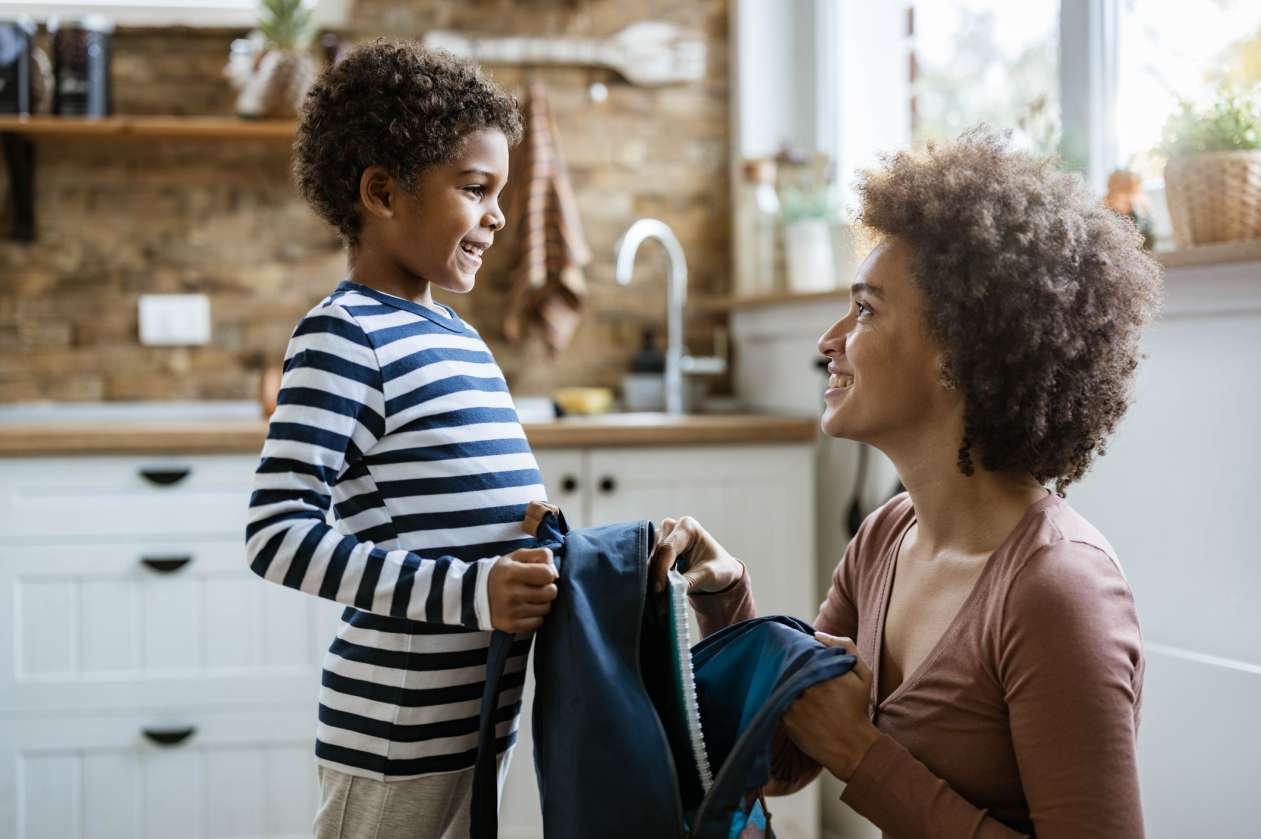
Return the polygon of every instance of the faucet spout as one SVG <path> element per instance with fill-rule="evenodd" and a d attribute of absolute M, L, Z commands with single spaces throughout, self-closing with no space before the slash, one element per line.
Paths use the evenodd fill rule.
<path fill-rule="evenodd" d="M 635 257 L 640 246 L 650 237 L 659 241 L 665 250 L 670 264 L 667 292 L 667 343 L 665 381 L 666 411 L 670 414 L 683 414 L 682 368 L 684 355 L 683 340 L 683 314 L 687 293 L 687 266 L 681 245 L 669 226 L 660 220 L 646 218 L 635 221 L 621 238 L 616 246 L 615 279 L 620 285 L 629 285 L 632 276 Z"/>

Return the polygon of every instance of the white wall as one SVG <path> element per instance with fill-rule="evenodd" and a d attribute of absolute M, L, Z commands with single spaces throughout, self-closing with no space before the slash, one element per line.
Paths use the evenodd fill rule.
<path fill-rule="evenodd" d="M 1261 262 L 1171 270 L 1166 274 L 1166 313 L 1145 337 L 1148 358 L 1140 369 L 1136 398 L 1107 453 L 1080 485 L 1068 488 L 1068 500 L 1106 535 L 1118 552 L 1134 592 L 1144 636 L 1148 667 L 1139 740 L 1141 780 L 1149 838 L 1172 839 L 1191 835 L 1241 838 L 1258 836 L 1261 808 L 1255 782 L 1261 777 L 1261 659 L 1261 613 L 1255 601 L 1261 592 L 1261 551 L 1257 546 L 1261 430 Z"/>

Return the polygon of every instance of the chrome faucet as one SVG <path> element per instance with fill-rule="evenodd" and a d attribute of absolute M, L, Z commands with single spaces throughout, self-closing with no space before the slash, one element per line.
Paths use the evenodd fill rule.
<path fill-rule="evenodd" d="M 663 221 L 645 218 L 635 221 L 616 244 L 615 280 L 622 285 L 629 285 L 633 271 L 635 256 L 641 244 L 648 238 L 655 238 L 661 243 L 668 256 L 670 267 L 667 290 L 667 345 L 665 369 L 665 400 L 667 414 L 678 415 L 684 413 L 683 378 L 684 373 L 707 374 L 720 374 L 726 370 L 725 358 L 698 358 L 686 354 L 683 339 L 683 319 L 687 293 L 687 266 L 681 245 L 671 229 Z"/>

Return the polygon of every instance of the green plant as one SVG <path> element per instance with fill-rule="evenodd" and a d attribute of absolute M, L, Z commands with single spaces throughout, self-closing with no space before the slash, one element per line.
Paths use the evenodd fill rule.
<path fill-rule="evenodd" d="M 1261 148 L 1261 99 L 1256 95 L 1223 89 L 1215 101 L 1203 108 L 1197 108 L 1187 101 L 1180 102 L 1179 108 L 1167 121 L 1163 130 L 1160 151 L 1169 158 L 1212 152 L 1253 150 Z"/>
<path fill-rule="evenodd" d="M 312 33 L 312 10 L 305 0 L 260 0 L 260 13 L 259 28 L 270 45 L 282 49 L 305 48 L 309 45 Z"/>
<path fill-rule="evenodd" d="M 781 198 L 781 216 L 784 223 L 789 224 L 810 219 L 817 219 L 832 222 L 839 217 L 834 191 L 828 183 L 824 182 L 816 185 L 808 185 L 785 187 Z"/>

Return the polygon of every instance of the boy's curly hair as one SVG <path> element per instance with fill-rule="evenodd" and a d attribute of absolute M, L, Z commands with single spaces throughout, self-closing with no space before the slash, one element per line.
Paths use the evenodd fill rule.
<path fill-rule="evenodd" d="M 929 331 L 944 347 L 946 379 L 961 390 L 966 408 L 957 465 L 964 474 L 972 475 L 974 450 L 985 469 L 1026 471 L 1043 483 L 1054 479 L 1058 493 L 1083 476 L 1128 406 L 1139 350 L 1140 329 L 1155 315 L 1160 299 L 1161 267 L 1140 246 L 1142 238 L 1132 222 L 1101 205 L 1078 176 L 1058 170 L 1053 160 L 1006 150 L 1005 139 L 975 128 L 953 143 L 894 155 L 881 170 L 865 172 L 861 186 L 863 223 L 883 234 L 896 236 L 911 245 L 915 281 L 923 294 Z"/>
<path fill-rule="evenodd" d="M 357 207 L 361 175 L 370 165 L 380 165 L 406 185 L 413 186 L 423 168 L 455 158 L 468 134 L 484 128 L 499 128 L 512 146 L 521 138 L 522 122 L 516 100 L 483 74 L 477 66 L 443 51 L 426 49 L 416 42 L 379 39 L 358 47 L 320 76 L 305 98 L 294 145 L 293 170 L 300 192 L 312 206 L 352 246 L 357 244 L 360 222 Z"/>

